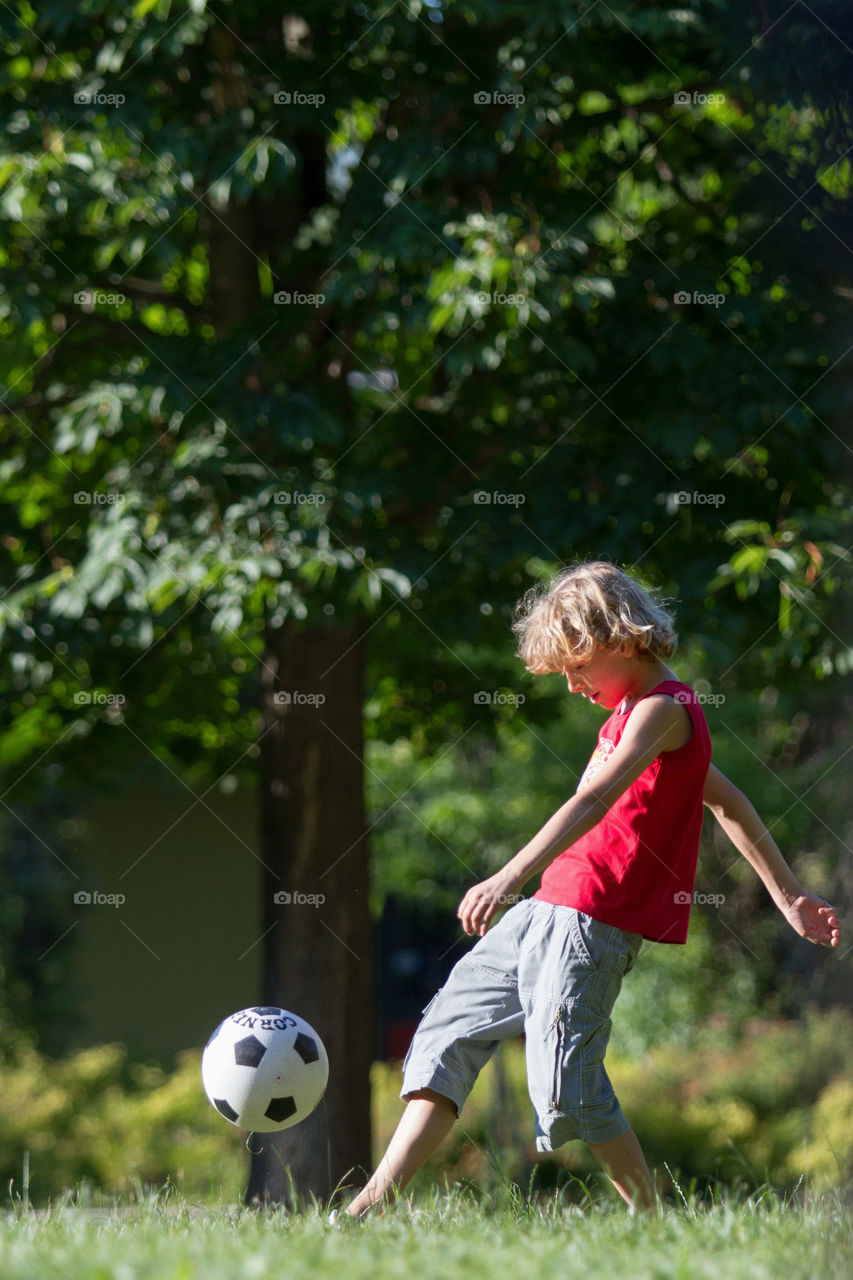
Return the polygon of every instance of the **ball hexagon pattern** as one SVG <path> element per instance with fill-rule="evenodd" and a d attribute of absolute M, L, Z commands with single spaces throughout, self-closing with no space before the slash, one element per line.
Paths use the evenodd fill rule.
<path fill-rule="evenodd" d="M 202 1079 L 205 1091 L 214 1108 L 229 1122 L 242 1129 L 259 1132 L 272 1132 L 293 1126 L 312 1113 L 325 1092 L 329 1068 L 325 1047 L 314 1029 L 298 1015 L 278 1007 L 261 1006 L 242 1010 L 227 1017 L 210 1036 L 202 1056 Z"/>

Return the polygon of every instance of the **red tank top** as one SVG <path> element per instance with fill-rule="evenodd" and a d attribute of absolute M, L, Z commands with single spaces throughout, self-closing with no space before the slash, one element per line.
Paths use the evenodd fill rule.
<path fill-rule="evenodd" d="M 543 874 L 535 899 L 580 910 L 600 921 L 659 942 L 684 943 L 687 937 L 702 820 L 703 792 L 711 756 L 711 742 L 704 714 L 690 687 L 678 681 L 664 681 L 646 695 L 669 692 L 685 705 L 695 731 L 689 741 L 678 750 L 661 752 L 615 802 L 599 822 L 552 861 Z M 580 792 L 616 748 L 633 708 L 627 712 L 614 711 L 600 730 L 597 746 L 577 787 Z"/>

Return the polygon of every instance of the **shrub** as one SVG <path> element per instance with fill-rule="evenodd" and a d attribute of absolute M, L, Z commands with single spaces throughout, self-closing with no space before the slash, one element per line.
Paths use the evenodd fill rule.
<path fill-rule="evenodd" d="M 821 1190 L 843 1185 L 853 1166 L 853 1089 L 846 1066 L 853 1056 L 853 1019 L 844 1011 L 808 1012 L 798 1022 L 752 1019 L 736 1037 L 728 1026 L 709 1027 L 688 1046 L 667 1044 L 638 1057 L 609 1056 L 607 1066 L 613 1085 L 664 1191 L 672 1184 L 667 1165 L 682 1185 L 711 1186 L 719 1182 L 755 1189 L 767 1183 L 790 1191 L 805 1174 L 807 1184 Z M 571 1144 L 545 1159 L 535 1153 L 532 1109 L 527 1095 L 523 1044 L 517 1040 L 502 1047 L 500 1071 L 493 1062 L 482 1074 L 452 1135 L 429 1164 L 428 1176 L 434 1179 L 466 1177 L 485 1187 L 497 1168 L 527 1189 L 535 1167 L 537 1186 L 554 1185 L 573 1173 L 586 1177 L 598 1167 L 584 1144 Z M 384 1145 L 399 1115 L 399 1070 L 377 1066 L 374 1097 L 377 1108 L 377 1138 Z"/>
<path fill-rule="evenodd" d="M 57 1061 L 28 1048 L 21 1049 L 4 1065 L 4 1087 L 0 1096 L 0 1176 L 20 1194 L 24 1152 L 29 1151 L 31 1199 L 40 1204 L 67 1191 L 91 1188 L 107 1195 L 127 1197 L 140 1183 L 158 1188 L 170 1180 L 188 1197 L 240 1199 L 245 1179 L 246 1159 L 238 1133 L 223 1123 L 210 1106 L 201 1088 L 199 1051 L 181 1053 L 171 1075 L 154 1066 L 128 1062 L 123 1045 L 109 1044 L 86 1049 Z"/>
<path fill-rule="evenodd" d="M 837 1077 L 821 1092 L 809 1118 L 809 1136 L 802 1148 L 792 1152 L 790 1156 L 792 1171 L 803 1170 L 816 1190 L 824 1190 L 843 1185 L 849 1185 L 853 1175 L 853 1081 L 846 1075 Z"/>
<path fill-rule="evenodd" d="M 641 1056 L 609 1056 L 610 1079 L 664 1189 L 671 1169 L 682 1185 L 708 1186 L 718 1181 L 755 1188 L 767 1183 L 790 1189 L 803 1176 L 816 1191 L 844 1185 L 853 1173 L 853 1086 L 847 1068 L 853 1054 L 853 1019 L 845 1011 L 811 1012 L 796 1022 L 752 1019 L 736 1037 L 728 1026 L 708 1026 L 690 1046 L 664 1045 Z M 0 1175 L 20 1195 L 24 1151 L 29 1151 L 31 1200 L 40 1204 L 68 1192 L 130 1198 L 140 1189 L 173 1184 L 189 1199 L 240 1201 L 248 1168 L 240 1136 L 211 1109 L 201 1086 L 198 1050 L 179 1055 L 174 1071 L 128 1061 L 124 1046 L 107 1043 L 56 1061 L 24 1045 L 6 1061 L 0 1104 Z M 465 1179 L 479 1188 L 513 1181 L 528 1189 L 534 1172 L 539 1188 L 573 1182 L 573 1173 L 585 1179 L 598 1167 L 583 1144 L 572 1144 L 543 1159 L 535 1151 L 532 1111 L 527 1093 L 523 1043 L 510 1041 L 481 1075 L 453 1133 L 428 1165 L 421 1182 Z M 401 1112 L 399 1064 L 375 1064 L 372 1077 L 376 1157 L 383 1150 Z"/>

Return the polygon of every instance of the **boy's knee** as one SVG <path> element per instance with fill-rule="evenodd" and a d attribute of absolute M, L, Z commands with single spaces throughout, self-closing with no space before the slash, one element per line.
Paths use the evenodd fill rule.
<path fill-rule="evenodd" d="M 432 1102 L 452 1114 L 455 1119 L 458 1115 L 456 1103 L 444 1094 L 430 1088 L 421 1088 L 406 1094 L 405 1099 L 407 1103 L 417 1100 L 424 1100 Z"/>

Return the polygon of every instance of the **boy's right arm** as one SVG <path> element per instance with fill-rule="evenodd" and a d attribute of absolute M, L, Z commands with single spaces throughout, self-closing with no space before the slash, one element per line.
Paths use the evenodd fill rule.
<path fill-rule="evenodd" d="M 685 709 L 666 694 L 646 698 L 637 705 L 614 751 L 599 769 L 591 783 L 581 788 L 549 819 L 535 836 L 499 871 L 484 881 L 472 886 L 466 893 L 457 912 L 465 932 L 472 936 L 484 934 L 495 912 L 532 877 L 544 869 L 560 852 L 587 832 L 603 818 L 616 800 L 662 751 L 680 745 Z"/>
<path fill-rule="evenodd" d="M 840 923 L 833 907 L 823 899 L 803 890 L 762 820 L 746 796 L 712 764 L 705 783 L 703 799 L 728 837 L 759 875 L 776 905 L 797 933 L 817 944 L 836 947 L 840 940 Z"/>

